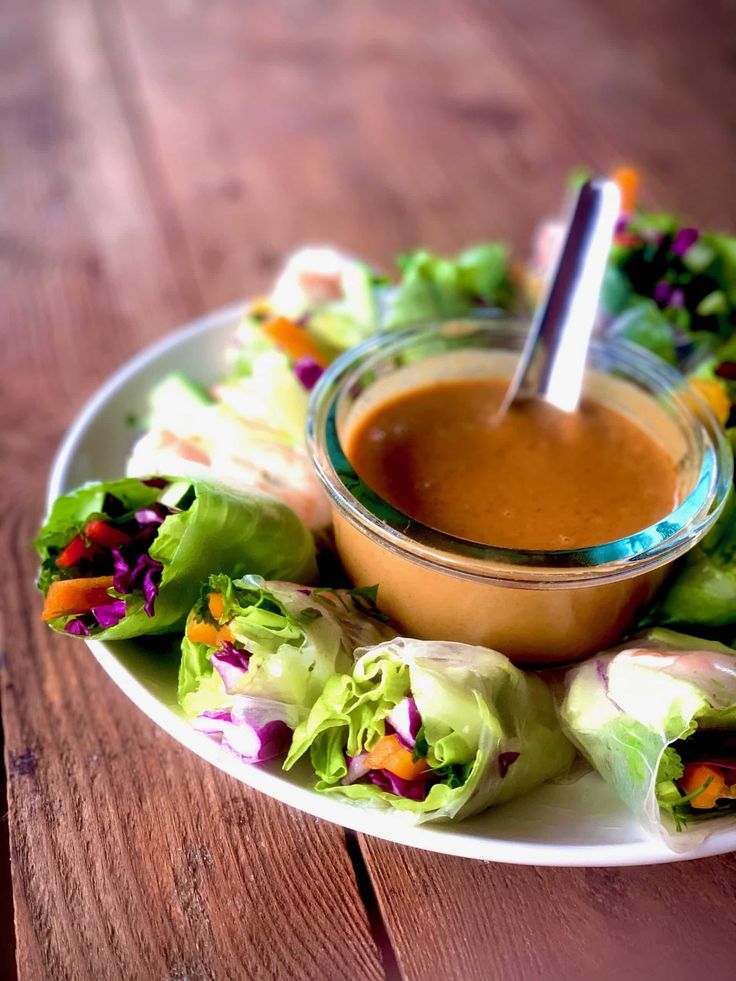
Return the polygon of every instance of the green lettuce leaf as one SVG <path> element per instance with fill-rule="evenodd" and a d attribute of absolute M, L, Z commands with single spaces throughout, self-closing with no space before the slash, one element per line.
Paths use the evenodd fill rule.
<path fill-rule="evenodd" d="M 721 631 L 736 624 L 736 499 L 732 494 L 722 514 L 713 529 L 700 544 L 690 551 L 665 584 L 654 605 L 647 613 L 644 625 L 662 625 L 692 628 L 707 628 Z"/>
<path fill-rule="evenodd" d="M 368 806 L 390 807 L 409 813 L 416 822 L 464 817 L 516 797 L 568 768 L 575 752 L 558 727 L 551 694 L 540 678 L 522 673 L 502 655 L 486 649 L 460 644 L 396 638 L 363 653 L 351 673 L 331 677 L 306 719 L 295 731 L 285 770 L 308 752 L 318 779 L 316 789 L 322 793 L 337 794 Z M 369 783 L 341 783 L 347 774 L 346 755 L 352 757 L 372 748 L 385 733 L 385 717 L 408 693 L 413 696 L 421 716 L 428 763 L 443 779 L 431 787 L 424 801 L 414 801 L 386 792 Z"/>
<path fill-rule="evenodd" d="M 663 314 L 652 299 L 639 299 L 620 314 L 610 327 L 610 332 L 616 336 L 636 344 L 645 348 L 671 364 L 677 364 L 674 328 L 672 324 Z"/>
<path fill-rule="evenodd" d="M 509 308 L 513 302 L 513 293 L 508 274 L 508 250 L 500 243 L 488 243 L 465 250 L 454 260 L 438 257 L 427 251 L 419 251 L 402 256 L 399 260 L 402 273 L 400 282 L 389 296 L 382 326 L 391 329 L 411 324 L 464 316 L 479 306 Z"/>
<path fill-rule="evenodd" d="M 208 607 L 209 592 L 221 592 L 224 602 L 223 614 L 216 623 L 228 625 L 237 645 L 250 654 L 247 670 L 233 673 L 233 682 L 228 689 L 210 661 L 216 648 L 184 638 L 179 676 L 178 699 L 187 716 L 195 716 L 205 711 L 230 707 L 236 696 L 245 695 L 270 699 L 308 710 L 321 693 L 328 679 L 337 671 L 350 671 L 355 648 L 374 645 L 392 634 L 364 590 L 336 590 L 306 587 L 286 582 L 267 582 L 259 576 L 248 576 L 235 581 L 225 574 L 210 577 L 190 615 L 193 620 L 212 620 Z"/>
<path fill-rule="evenodd" d="M 39 586 L 44 592 L 60 570 L 53 571 L 55 553 L 72 539 L 91 516 L 99 514 L 106 491 L 120 499 L 131 512 L 155 500 L 192 499 L 189 507 L 165 519 L 149 551 L 151 558 L 162 563 L 163 567 L 153 617 L 146 616 L 143 595 L 125 595 L 126 615 L 116 626 L 92 633 L 97 638 L 107 640 L 131 638 L 142 635 L 175 632 L 181 629 L 204 580 L 214 571 L 236 575 L 254 573 L 276 578 L 309 581 L 316 575 L 314 539 L 290 508 L 274 500 L 257 494 L 238 494 L 217 486 L 199 481 L 177 481 L 163 492 L 130 478 L 105 483 L 89 484 L 56 500 L 35 544 L 42 562 Z M 69 617 L 60 617 L 49 624 L 61 632 Z"/>
<path fill-rule="evenodd" d="M 683 836 L 684 825 L 695 817 L 675 783 L 684 770 L 677 747 L 702 730 L 736 728 L 736 652 L 723 645 L 664 630 L 637 637 L 609 652 L 598 655 L 565 673 L 559 709 L 564 732 L 651 833 L 662 837 L 676 850 L 688 848 L 708 833 L 694 823 Z"/>

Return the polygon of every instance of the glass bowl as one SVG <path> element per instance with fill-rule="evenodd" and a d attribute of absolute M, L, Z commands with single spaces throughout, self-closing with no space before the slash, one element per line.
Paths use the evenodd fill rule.
<path fill-rule="evenodd" d="M 585 394 L 633 418 L 668 450 L 676 464 L 679 505 L 664 519 L 627 537 L 588 548 L 551 551 L 530 551 L 489 546 L 445 534 L 404 515 L 362 482 L 343 451 L 346 435 L 367 410 L 400 392 L 450 378 L 509 377 L 523 345 L 529 323 L 507 317 L 482 320 L 454 320 L 376 336 L 342 356 L 325 372 L 312 394 L 307 425 L 308 444 L 315 468 L 331 499 L 337 548 L 349 578 L 358 586 L 378 585 L 378 604 L 407 635 L 485 645 L 501 651 L 517 664 L 540 665 L 577 660 L 609 645 L 621 637 L 652 598 L 672 563 L 696 544 L 713 525 L 725 503 L 732 483 L 733 457 L 717 421 L 679 373 L 643 349 L 621 341 L 593 340 L 584 387 Z"/>

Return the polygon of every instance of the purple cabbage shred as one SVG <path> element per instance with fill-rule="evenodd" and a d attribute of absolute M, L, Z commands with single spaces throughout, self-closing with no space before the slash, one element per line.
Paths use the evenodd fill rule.
<path fill-rule="evenodd" d="M 135 512 L 135 519 L 142 525 L 159 525 L 170 515 L 170 509 L 159 502 L 156 502 Z"/>
<path fill-rule="evenodd" d="M 155 599 L 158 593 L 158 587 L 163 569 L 162 563 L 152 559 L 147 553 L 158 526 L 147 525 L 130 543 L 112 550 L 114 562 L 113 583 L 115 590 L 124 595 L 137 591 L 142 591 L 145 601 L 144 608 L 148 617 L 153 616 Z M 148 531 L 154 531 L 153 536 Z"/>
<path fill-rule="evenodd" d="M 497 763 L 499 774 L 502 779 L 506 776 L 511 765 L 519 758 L 520 754 L 519 752 L 510 751 L 499 754 L 497 761 Z"/>
<path fill-rule="evenodd" d="M 386 792 L 415 801 L 425 801 L 429 787 L 429 779 L 422 779 L 410 781 L 399 777 L 387 770 L 382 769 L 368 771 L 368 781 Z"/>
<path fill-rule="evenodd" d="M 292 737 L 292 730 L 283 720 L 273 720 L 262 727 L 259 732 L 261 746 L 256 758 L 253 758 L 253 762 L 260 762 L 280 756 L 288 751 Z"/>
<path fill-rule="evenodd" d="M 232 715 L 230 709 L 217 709 L 215 710 L 207 710 L 199 714 L 193 723 L 196 730 L 214 737 L 220 737 L 224 731 L 226 725 L 232 725 Z"/>
<path fill-rule="evenodd" d="M 403 746 L 408 749 L 413 749 L 422 723 L 421 717 L 413 696 L 407 696 L 398 703 L 389 713 L 386 720 L 387 724 L 396 735 Z"/>
<path fill-rule="evenodd" d="M 229 641 L 225 641 L 220 648 L 213 653 L 210 658 L 211 663 L 222 679 L 226 691 L 229 695 L 235 692 L 239 683 L 248 670 L 251 653 L 247 651 L 239 649 Z"/>
<path fill-rule="evenodd" d="M 89 636 L 91 632 L 89 628 L 82 617 L 78 617 L 67 622 L 64 627 L 64 631 L 72 635 L 79 636 Z"/>
<path fill-rule="evenodd" d="M 126 606 L 124 600 L 118 599 L 106 604 L 92 608 L 92 613 L 100 626 L 104 629 L 116 626 L 126 613 Z"/>
<path fill-rule="evenodd" d="M 367 755 L 367 751 L 352 757 L 346 754 L 347 771 L 346 775 L 341 782 L 344 785 L 349 785 L 365 777 L 370 771 L 365 762 Z"/>
<path fill-rule="evenodd" d="M 676 234 L 670 246 L 670 251 L 677 256 L 682 256 L 699 240 L 699 231 L 693 228 L 682 228 Z"/>
<path fill-rule="evenodd" d="M 304 356 L 295 363 L 293 370 L 296 376 L 306 390 L 311 391 L 323 373 L 323 368 L 314 359 L 309 356 Z"/>
<path fill-rule="evenodd" d="M 684 291 L 680 288 L 676 288 L 672 290 L 668 305 L 673 308 L 683 308 L 685 305 L 685 296 Z"/>
<path fill-rule="evenodd" d="M 194 728 L 220 742 L 223 746 L 237 755 L 245 762 L 250 763 L 262 762 L 282 755 L 288 750 L 292 735 L 292 730 L 284 721 L 277 719 L 269 721 L 260 726 L 250 724 L 246 721 L 235 718 L 231 710 L 224 709 L 202 712 L 193 722 Z"/>

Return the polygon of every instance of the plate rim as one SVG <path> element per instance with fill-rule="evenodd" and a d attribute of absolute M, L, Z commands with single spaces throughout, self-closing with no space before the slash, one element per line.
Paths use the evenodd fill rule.
<path fill-rule="evenodd" d="M 360 808 L 299 785 L 258 765 L 249 765 L 228 754 L 148 690 L 102 641 L 89 639 L 84 642 L 105 672 L 129 700 L 157 725 L 181 745 L 244 784 L 282 803 L 341 827 L 406 846 L 469 859 L 509 864 L 554 867 L 628 867 L 694 860 L 736 851 L 736 830 L 716 831 L 693 849 L 681 852 L 672 850 L 663 841 L 652 836 L 628 843 L 569 844 L 565 843 L 546 844 L 455 833 L 452 825 L 413 825 L 393 812 Z M 87 429 L 112 398 L 148 364 L 185 342 L 226 323 L 236 323 L 247 308 L 247 302 L 239 300 L 195 318 L 142 348 L 105 379 L 80 409 L 65 434 L 54 457 L 47 482 L 46 511 L 63 489 L 66 475 Z"/>

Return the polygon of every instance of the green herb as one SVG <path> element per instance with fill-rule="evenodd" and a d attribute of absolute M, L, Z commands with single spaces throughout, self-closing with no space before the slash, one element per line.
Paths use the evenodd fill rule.
<path fill-rule="evenodd" d="M 684 771 L 684 767 L 679 754 L 672 746 L 668 746 L 664 751 L 660 762 L 657 776 L 658 782 L 675 781 L 682 777 Z"/>
<path fill-rule="evenodd" d="M 426 737 L 423 724 L 418 731 L 412 753 L 412 757 L 413 761 L 426 758 L 429 751 L 429 746 Z"/>
<path fill-rule="evenodd" d="M 448 764 L 444 766 L 433 770 L 433 774 L 439 778 L 439 782 L 444 784 L 453 789 L 461 787 L 465 785 L 469 777 L 472 770 L 472 763 L 464 764 Z"/>

